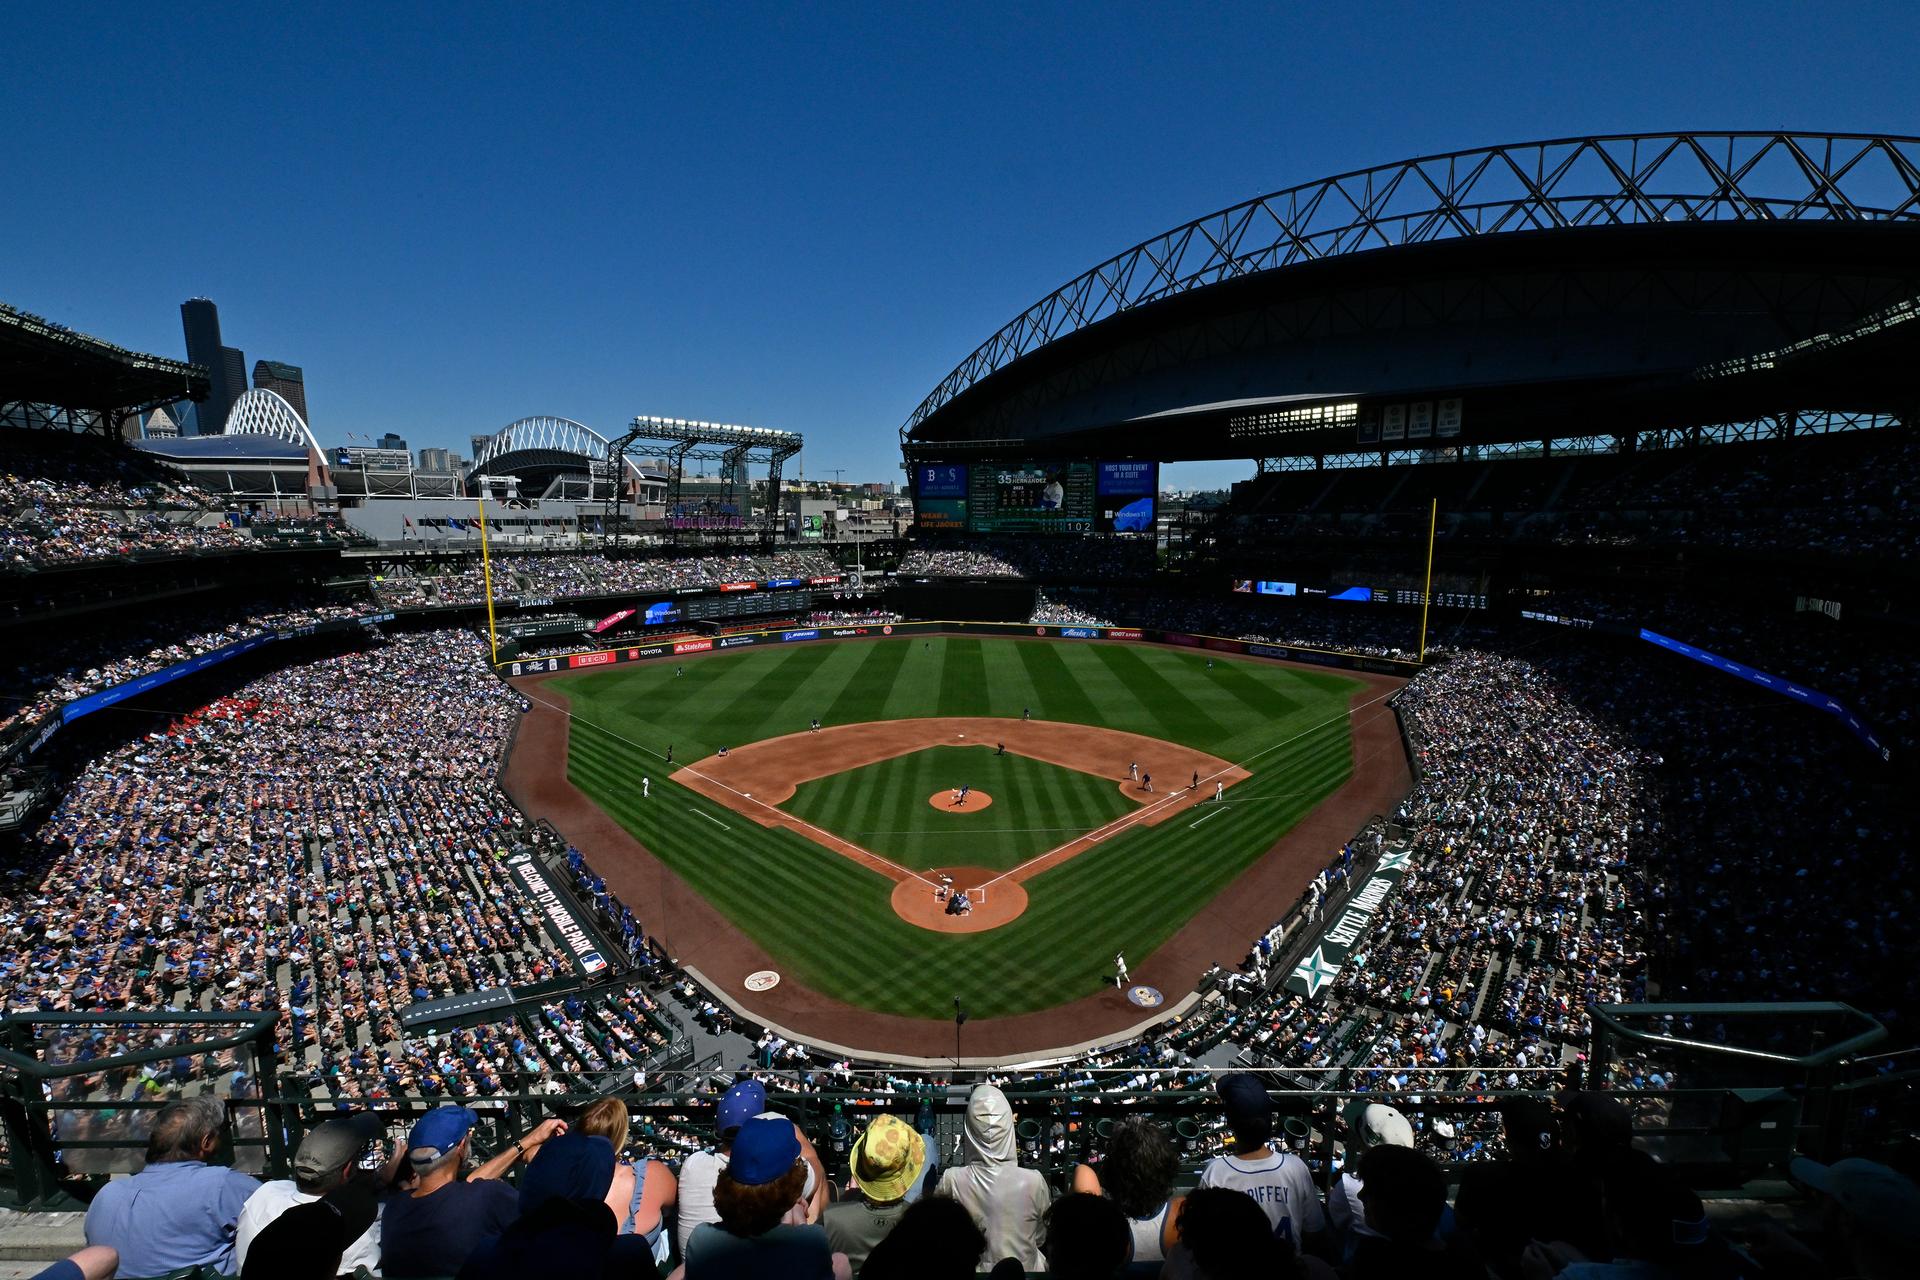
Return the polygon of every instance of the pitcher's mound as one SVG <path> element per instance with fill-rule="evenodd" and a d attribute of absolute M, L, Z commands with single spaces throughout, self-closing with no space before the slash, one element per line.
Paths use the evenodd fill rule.
<path fill-rule="evenodd" d="M 895 912 L 909 922 L 932 931 L 952 933 L 971 933 L 994 929 L 1019 917 L 1029 904 L 1026 889 L 1010 878 L 994 879 L 1002 873 L 975 867 L 951 867 L 922 872 L 923 878 L 910 878 L 896 883 L 890 899 Z M 953 890 L 966 891 L 973 900 L 971 910 L 963 914 L 948 914 L 946 901 L 935 898 L 935 886 L 941 884 L 943 876 L 950 877 Z M 977 893 L 984 885 L 984 898 Z"/>
<path fill-rule="evenodd" d="M 991 795 L 976 789 L 969 792 L 963 801 L 956 801 L 956 793 L 951 790 L 938 792 L 929 798 L 929 803 L 932 807 L 946 812 L 959 813 L 969 813 L 976 812 L 990 806 L 993 802 Z"/>

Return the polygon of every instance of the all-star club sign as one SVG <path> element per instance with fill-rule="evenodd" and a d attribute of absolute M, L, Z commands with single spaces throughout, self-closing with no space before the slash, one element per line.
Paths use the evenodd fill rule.
<path fill-rule="evenodd" d="M 1368 933 L 1374 916 L 1394 893 L 1406 872 L 1411 856 L 1405 851 L 1392 851 L 1385 854 L 1374 872 L 1347 901 L 1334 921 L 1320 936 L 1312 950 L 1301 959 L 1284 983 L 1285 988 L 1311 998 L 1325 985 L 1335 978 L 1356 944 Z"/>

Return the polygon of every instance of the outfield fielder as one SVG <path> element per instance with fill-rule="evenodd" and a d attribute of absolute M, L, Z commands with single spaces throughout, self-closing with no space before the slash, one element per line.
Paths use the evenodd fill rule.
<path fill-rule="evenodd" d="M 650 777 L 643 776 L 642 781 L 643 799 L 650 797 Z"/>

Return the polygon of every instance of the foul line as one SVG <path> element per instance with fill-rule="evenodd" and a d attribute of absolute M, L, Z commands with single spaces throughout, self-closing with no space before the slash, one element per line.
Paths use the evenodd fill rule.
<path fill-rule="evenodd" d="M 1170 803 L 1177 804 L 1190 795 L 1192 791 L 1184 789 L 1169 794 L 1166 798 L 1146 806 L 997 875 L 980 887 L 986 887 L 1015 875 L 1026 867 L 1042 861 L 1083 842 L 1091 846 L 1158 812 Z M 1202 777 L 1202 783 L 1216 779 L 1230 770 L 1244 766 L 1326 727 L 1344 721 L 1357 724 L 1361 713 L 1386 701 L 1400 692 L 1400 686 L 1392 690 L 1303 729 L 1252 754 L 1241 761 Z"/>
<path fill-rule="evenodd" d="M 704 818 L 725 830 L 731 830 L 730 826 L 721 822 L 717 819 L 697 809 L 689 807 L 688 811 L 696 815 Z"/>
<path fill-rule="evenodd" d="M 815 842 L 833 852 L 836 843 L 858 850 L 863 856 L 900 873 L 903 878 L 917 880 L 931 888 L 937 887 L 933 880 L 851 842 L 844 837 L 813 825 L 784 810 L 753 797 L 717 779 L 701 773 L 689 766 L 683 766 L 679 770 L 737 797 L 749 804 L 756 805 L 778 816 L 780 824 L 802 827 L 826 839 Z M 664 760 L 663 754 L 622 734 L 579 716 L 568 708 L 537 697 L 525 690 L 515 690 L 527 699 L 562 715 L 569 721 L 581 723 L 655 757 Z M 724 826 L 705 814 L 700 814 L 717 824 Z"/>
<path fill-rule="evenodd" d="M 1201 818 L 1189 824 L 1189 829 L 1193 828 L 1225 811 L 1227 806 L 1223 804 L 1215 807 L 1213 811 L 1207 814 Z"/>

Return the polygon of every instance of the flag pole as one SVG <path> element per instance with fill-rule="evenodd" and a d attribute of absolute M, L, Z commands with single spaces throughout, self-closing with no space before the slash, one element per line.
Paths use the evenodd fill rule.
<path fill-rule="evenodd" d="M 486 602 L 491 660 L 497 664 L 498 660 L 494 603 L 491 582 L 489 549 L 484 511 L 484 497 L 476 497 L 476 507 L 478 511 L 483 560 L 483 579 Z"/>
<path fill-rule="evenodd" d="M 1437 523 L 1437 498 L 1434 498 L 1430 511 L 1430 523 L 1425 584 L 1422 601 L 1422 614 L 1420 631 L 1418 661 L 1424 665 L 1429 609 L 1430 605 L 1434 540 Z"/>

